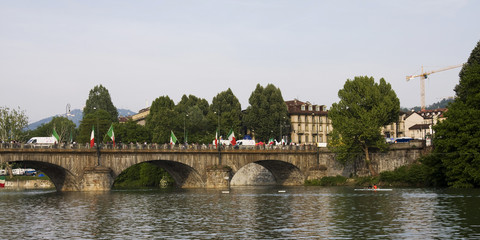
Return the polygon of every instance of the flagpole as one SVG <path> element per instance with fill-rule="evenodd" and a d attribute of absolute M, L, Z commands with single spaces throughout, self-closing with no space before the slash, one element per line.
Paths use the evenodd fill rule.
<path fill-rule="evenodd" d="M 219 113 L 215 112 L 214 113 L 218 114 L 218 134 L 219 136 L 217 150 L 218 148 L 218 158 L 219 166 L 223 165 L 222 164 L 221 157 L 221 148 L 220 127 L 220 111 L 217 112 Z"/>

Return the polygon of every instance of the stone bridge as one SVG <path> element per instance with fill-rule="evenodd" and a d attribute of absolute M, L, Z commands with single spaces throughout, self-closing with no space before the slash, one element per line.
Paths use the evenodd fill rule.
<path fill-rule="evenodd" d="M 235 149 L 227 146 L 219 151 L 214 147 L 188 146 L 180 146 L 172 147 L 168 145 L 140 145 L 118 148 L 106 148 L 99 149 L 63 147 L 35 148 L 28 148 L 24 146 L 9 146 L 1 145 L 0 150 L 0 163 L 9 162 L 21 162 L 22 166 L 34 168 L 43 172 L 51 179 L 58 191 L 87 191 L 110 190 L 116 177 L 123 171 L 132 166 L 144 162 L 150 162 L 166 170 L 173 178 L 178 187 L 187 188 L 226 188 L 232 178 L 240 169 L 249 164 L 254 163 L 258 164 L 270 171 L 278 185 L 302 185 L 306 179 L 315 179 L 327 176 L 341 175 L 346 176 L 353 174 L 365 172 L 365 167 L 359 163 L 343 166 L 335 161 L 335 155 L 324 148 L 318 148 L 311 146 L 291 146 L 259 147 L 248 149 Z M 391 170 L 399 166 L 414 162 L 423 152 L 422 148 L 393 150 L 373 157 L 373 161 L 378 171 Z"/>

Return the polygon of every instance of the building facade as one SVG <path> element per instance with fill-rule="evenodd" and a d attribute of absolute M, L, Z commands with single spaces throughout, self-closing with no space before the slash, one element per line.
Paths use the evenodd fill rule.
<path fill-rule="evenodd" d="M 290 136 L 291 142 L 299 144 L 306 144 L 326 146 L 328 135 L 332 129 L 331 122 L 328 118 L 328 112 L 325 105 L 315 105 L 308 102 L 303 102 L 295 99 L 290 101 L 286 101 L 291 124 L 290 131 L 291 129 Z"/>
<path fill-rule="evenodd" d="M 441 109 L 429 110 L 425 110 L 418 112 L 400 112 L 399 117 L 397 122 L 383 127 L 382 130 L 382 134 L 388 139 L 392 139 L 402 137 L 408 137 L 416 139 L 422 139 L 426 140 L 430 139 L 434 132 L 432 127 L 446 118 L 442 114 L 448 110 L 443 108 Z"/>

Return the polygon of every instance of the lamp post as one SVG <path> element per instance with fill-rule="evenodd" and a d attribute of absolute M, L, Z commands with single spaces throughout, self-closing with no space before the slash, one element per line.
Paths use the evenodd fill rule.
<path fill-rule="evenodd" d="M 95 115 L 97 128 L 96 139 L 96 143 L 97 147 L 96 145 L 97 153 L 97 166 L 100 166 L 100 153 L 99 138 L 98 140 L 99 136 L 99 126 L 98 115 L 96 111 L 97 111 L 97 109 L 95 106 L 94 109 L 96 114 Z"/>
<path fill-rule="evenodd" d="M 221 157 L 221 143 L 220 136 L 217 137 L 220 138 L 216 141 L 218 141 L 217 145 L 218 153 L 218 158 L 219 166 L 223 165 L 222 164 Z M 218 118 L 218 128 L 217 126 L 218 135 L 220 135 L 220 111 L 217 112 L 219 113 L 215 112 L 213 113 L 217 114 Z"/>
<path fill-rule="evenodd" d="M 188 117 L 188 116 L 187 112 L 184 117 L 184 144 L 186 145 L 187 144 L 186 131 L 186 117 Z"/>

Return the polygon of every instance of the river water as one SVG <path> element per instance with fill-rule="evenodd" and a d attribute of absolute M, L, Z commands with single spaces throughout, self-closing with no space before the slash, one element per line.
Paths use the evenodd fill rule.
<path fill-rule="evenodd" d="M 394 189 L 388 192 L 359 192 L 350 187 L 239 187 L 231 189 L 230 193 L 223 193 L 219 190 L 193 189 L 116 191 L 106 192 L 60 192 L 48 191 L 0 192 L 0 237 L 6 239 L 186 239 L 371 239 L 480 239 L 480 190 Z"/>

